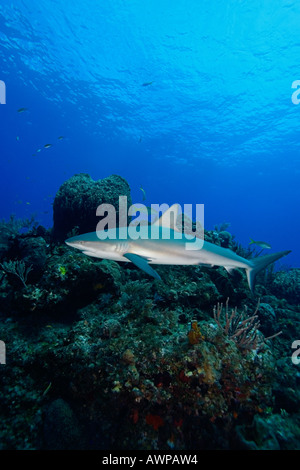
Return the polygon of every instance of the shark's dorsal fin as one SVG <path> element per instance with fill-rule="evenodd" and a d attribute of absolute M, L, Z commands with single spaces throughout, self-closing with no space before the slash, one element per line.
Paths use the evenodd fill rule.
<path fill-rule="evenodd" d="M 177 228 L 176 223 L 180 206 L 179 204 L 173 204 L 172 206 L 163 213 L 161 217 L 156 220 L 152 225 L 159 226 L 167 228 L 169 228 L 175 231 L 179 231 L 178 226 Z"/>

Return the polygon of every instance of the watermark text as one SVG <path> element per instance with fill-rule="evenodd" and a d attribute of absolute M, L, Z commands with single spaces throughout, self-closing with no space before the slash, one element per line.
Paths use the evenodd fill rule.
<path fill-rule="evenodd" d="M 6 104 L 6 86 L 4 81 L 0 80 L 0 104 Z"/>
<path fill-rule="evenodd" d="M 4 341 L 1 341 L 0 339 L 0 364 L 6 364 L 6 347 Z"/>
<path fill-rule="evenodd" d="M 296 91 L 294 91 L 291 97 L 292 103 L 296 105 L 298 105 L 300 102 L 300 80 L 295 80 L 292 84 L 292 89 L 296 89 Z"/>
<path fill-rule="evenodd" d="M 186 250 L 198 250 L 203 247 L 204 239 L 204 204 L 196 204 L 194 218 L 193 216 L 193 204 L 184 204 L 183 210 L 179 204 L 175 204 L 170 207 L 166 204 L 151 204 L 150 208 L 142 204 L 131 205 L 128 209 L 127 196 L 120 196 L 118 210 L 111 204 L 102 204 L 97 207 L 96 215 L 102 217 L 98 223 L 96 229 L 97 237 L 101 240 L 124 240 L 128 239 L 135 240 L 141 239 L 146 240 L 184 240 Z M 136 217 L 127 225 L 128 217 Z"/>
<path fill-rule="evenodd" d="M 295 340 L 294 342 L 293 340 L 292 346 L 291 344 L 292 349 L 296 349 L 292 354 L 292 363 L 295 365 L 299 365 L 300 363 L 300 357 L 297 356 L 300 356 L 300 340 Z"/>

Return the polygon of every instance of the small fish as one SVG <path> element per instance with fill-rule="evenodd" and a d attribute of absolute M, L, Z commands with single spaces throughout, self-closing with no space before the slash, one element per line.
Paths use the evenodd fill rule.
<path fill-rule="evenodd" d="M 47 148 L 45 149 L 52 147 L 52 144 L 46 144 L 45 143 L 44 148 Z"/>
<path fill-rule="evenodd" d="M 250 238 L 250 242 L 249 245 L 254 244 L 255 244 L 260 247 L 264 249 L 271 249 L 271 247 L 268 243 L 261 241 L 255 241 Z"/>
<path fill-rule="evenodd" d="M 58 140 L 63 140 L 64 138 L 64 136 L 60 136 L 59 135 Z"/>
<path fill-rule="evenodd" d="M 30 202 L 26 202 L 26 205 L 30 205 L 31 203 Z"/>
<path fill-rule="evenodd" d="M 155 81 L 150 81 L 152 82 L 146 82 L 141 85 L 144 86 L 144 87 L 152 85 L 154 82 Z"/>
<path fill-rule="evenodd" d="M 41 152 L 41 149 L 37 149 L 37 153 Z"/>
<path fill-rule="evenodd" d="M 145 191 L 142 187 L 138 188 L 142 191 L 143 195 L 143 201 L 147 200 L 146 199 L 146 195 Z"/>
<path fill-rule="evenodd" d="M 16 140 L 19 141 L 19 136 L 16 136 Z"/>
<path fill-rule="evenodd" d="M 19 108 L 17 112 L 20 113 L 22 113 L 28 110 L 28 108 L 22 107 L 20 108 Z"/>

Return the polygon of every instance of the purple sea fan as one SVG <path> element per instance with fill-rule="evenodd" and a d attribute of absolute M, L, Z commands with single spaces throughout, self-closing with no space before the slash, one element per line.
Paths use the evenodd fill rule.
<path fill-rule="evenodd" d="M 228 338 L 234 341 L 238 347 L 245 350 L 256 349 L 260 343 L 277 336 L 282 333 L 281 331 L 272 336 L 266 338 L 262 341 L 260 338 L 258 333 L 260 325 L 257 314 L 260 306 L 260 299 L 259 299 L 253 315 L 248 315 L 248 309 L 245 305 L 242 312 L 238 314 L 237 307 L 232 309 L 230 314 L 228 305 L 229 301 L 229 298 L 226 299 L 224 319 L 222 322 L 221 318 L 223 311 L 223 304 L 218 303 L 213 309 L 213 316 L 218 326 Z"/>

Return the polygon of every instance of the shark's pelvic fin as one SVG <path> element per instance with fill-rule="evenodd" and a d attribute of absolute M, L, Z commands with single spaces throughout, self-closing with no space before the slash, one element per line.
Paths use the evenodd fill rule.
<path fill-rule="evenodd" d="M 254 288 L 256 275 L 259 272 L 265 268 L 270 264 L 274 262 L 284 256 L 288 255 L 291 251 L 292 250 L 286 250 L 288 251 L 284 251 L 273 254 L 263 256 L 256 258 L 250 260 L 250 264 L 248 268 L 246 268 L 247 277 L 249 286 L 252 292 Z"/>
<path fill-rule="evenodd" d="M 173 204 L 170 208 L 165 211 L 160 218 L 155 221 L 152 225 L 155 225 L 167 228 L 169 228 L 175 231 L 179 231 L 178 226 L 177 228 L 176 223 L 178 216 L 179 208 L 180 208 L 179 204 Z"/>
<path fill-rule="evenodd" d="M 148 264 L 148 260 L 145 258 L 133 253 L 125 253 L 123 256 L 129 260 L 139 268 L 141 269 L 150 275 L 159 280 L 161 280 L 161 278 L 157 272 Z"/>
<path fill-rule="evenodd" d="M 224 266 L 224 267 L 228 273 L 229 275 L 233 275 L 235 268 L 230 267 L 226 266 Z"/>

